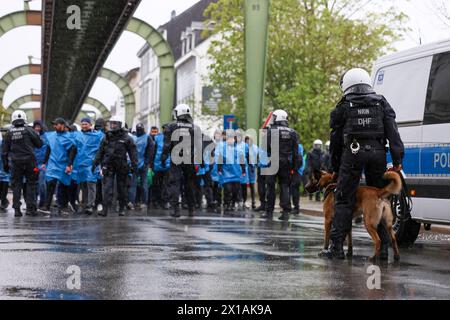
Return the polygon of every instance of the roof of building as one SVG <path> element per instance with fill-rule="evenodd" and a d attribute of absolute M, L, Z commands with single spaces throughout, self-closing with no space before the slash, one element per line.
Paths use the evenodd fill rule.
<path fill-rule="evenodd" d="M 167 40 L 172 49 L 174 56 L 175 61 L 179 59 L 182 55 L 182 46 L 181 35 L 187 28 L 191 26 L 193 22 L 205 22 L 208 18 L 204 14 L 205 11 L 211 3 L 219 1 L 217 0 L 201 0 L 195 4 L 187 10 L 176 16 L 169 21 L 158 28 L 159 32 L 166 32 L 167 36 Z M 141 57 L 148 49 L 148 43 L 139 51 L 138 56 Z M 195 46 L 197 46 L 205 40 L 201 37 L 197 37 Z"/>

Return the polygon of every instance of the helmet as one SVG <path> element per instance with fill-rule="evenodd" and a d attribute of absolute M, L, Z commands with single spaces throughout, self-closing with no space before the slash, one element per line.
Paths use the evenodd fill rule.
<path fill-rule="evenodd" d="M 330 141 L 327 141 L 325 145 L 328 149 L 330 146 Z"/>
<path fill-rule="evenodd" d="M 12 124 L 17 121 L 22 119 L 25 124 L 27 121 L 27 117 L 25 112 L 21 110 L 18 110 L 14 111 L 11 118 L 12 120 Z"/>
<path fill-rule="evenodd" d="M 273 112 L 272 117 L 272 121 L 270 121 L 274 123 L 283 122 L 287 122 L 288 120 L 288 113 L 283 110 L 277 110 Z"/>
<path fill-rule="evenodd" d="M 351 69 L 345 73 L 341 80 L 341 88 L 344 93 L 345 93 L 351 88 L 357 85 L 361 85 L 372 86 L 372 82 L 371 78 L 369 74 L 366 70 L 359 68 L 353 68 L 355 69 Z"/>
<path fill-rule="evenodd" d="M 145 126 L 141 123 L 140 123 L 136 125 L 136 132 L 137 136 L 141 136 L 145 134 Z"/>
<path fill-rule="evenodd" d="M 322 141 L 318 139 L 319 140 L 315 140 L 313 144 L 314 148 L 317 149 L 321 148 L 323 146 L 323 142 Z"/>
<path fill-rule="evenodd" d="M 123 125 L 123 119 L 122 121 L 121 117 L 117 116 L 114 116 L 110 118 L 109 122 L 110 124 L 112 123 L 116 123 L 118 124 L 118 128 L 112 129 L 110 128 L 111 131 L 114 131 L 122 129 Z"/>
<path fill-rule="evenodd" d="M 173 111 L 173 115 L 174 119 L 179 120 L 184 118 L 184 119 L 188 118 L 192 118 L 191 109 L 187 104 L 181 104 L 177 106 L 176 106 L 174 110 Z"/>

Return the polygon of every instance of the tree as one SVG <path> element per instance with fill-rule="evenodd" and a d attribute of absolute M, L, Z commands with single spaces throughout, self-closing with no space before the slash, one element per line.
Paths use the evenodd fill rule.
<path fill-rule="evenodd" d="M 265 93 L 266 111 L 283 108 L 290 114 L 290 123 L 300 134 L 302 142 L 309 148 L 313 140 L 320 138 L 327 140 L 329 136 L 328 120 L 329 114 L 341 95 L 338 83 L 345 70 L 356 66 L 370 69 L 374 60 L 382 54 L 392 49 L 391 44 L 400 38 L 405 30 L 402 26 L 407 16 L 392 7 L 387 8 L 383 14 L 378 14 L 370 9 L 371 0 L 271 0 L 267 75 Z M 245 114 L 244 17 L 244 0 L 220 0 L 209 6 L 205 13 L 214 25 L 212 32 L 218 35 L 212 43 L 209 53 L 213 61 L 209 78 L 211 85 L 221 89 L 223 94 L 234 98 L 232 103 L 221 103 L 220 112 L 233 112 L 242 120 Z"/>

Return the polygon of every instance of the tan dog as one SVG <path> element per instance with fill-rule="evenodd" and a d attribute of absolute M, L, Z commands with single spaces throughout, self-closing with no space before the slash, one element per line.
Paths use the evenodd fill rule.
<path fill-rule="evenodd" d="M 353 215 L 353 218 L 363 215 L 364 224 L 374 243 L 375 255 L 371 258 L 374 260 L 380 256 L 381 242 L 377 232 L 377 227 L 382 221 L 391 238 L 394 252 L 394 259 L 399 260 L 400 256 L 395 233 L 392 228 L 393 222 L 393 215 L 390 202 L 388 199 L 391 195 L 400 193 L 402 186 L 401 178 L 398 173 L 392 172 L 385 172 L 384 179 L 392 181 L 389 185 L 382 189 L 372 187 L 362 186 L 358 187 L 356 197 L 356 203 Z M 324 249 L 328 250 L 330 234 L 334 213 L 335 196 L 333 191 L 336 187 L 331 174 L 326 172 L 321 172 L 319 177 L 313 177 L 309 183 L 308 191 L 315 188 L 325 191 L 325 198 L 323 208 L 325 219 Z M 348 237 L 348 256 L 352 256 L 352 236 L 350 230 Z"/>

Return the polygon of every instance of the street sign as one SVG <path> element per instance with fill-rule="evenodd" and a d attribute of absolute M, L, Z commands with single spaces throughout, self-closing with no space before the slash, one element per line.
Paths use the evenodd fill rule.
<path fill-rule="evenodd" d="M 228 130 L 230 129 L 237 130 L 238 128 L 237 117 L 236 119 L 235 115 L 224 115 L 224 130 Z"/>

